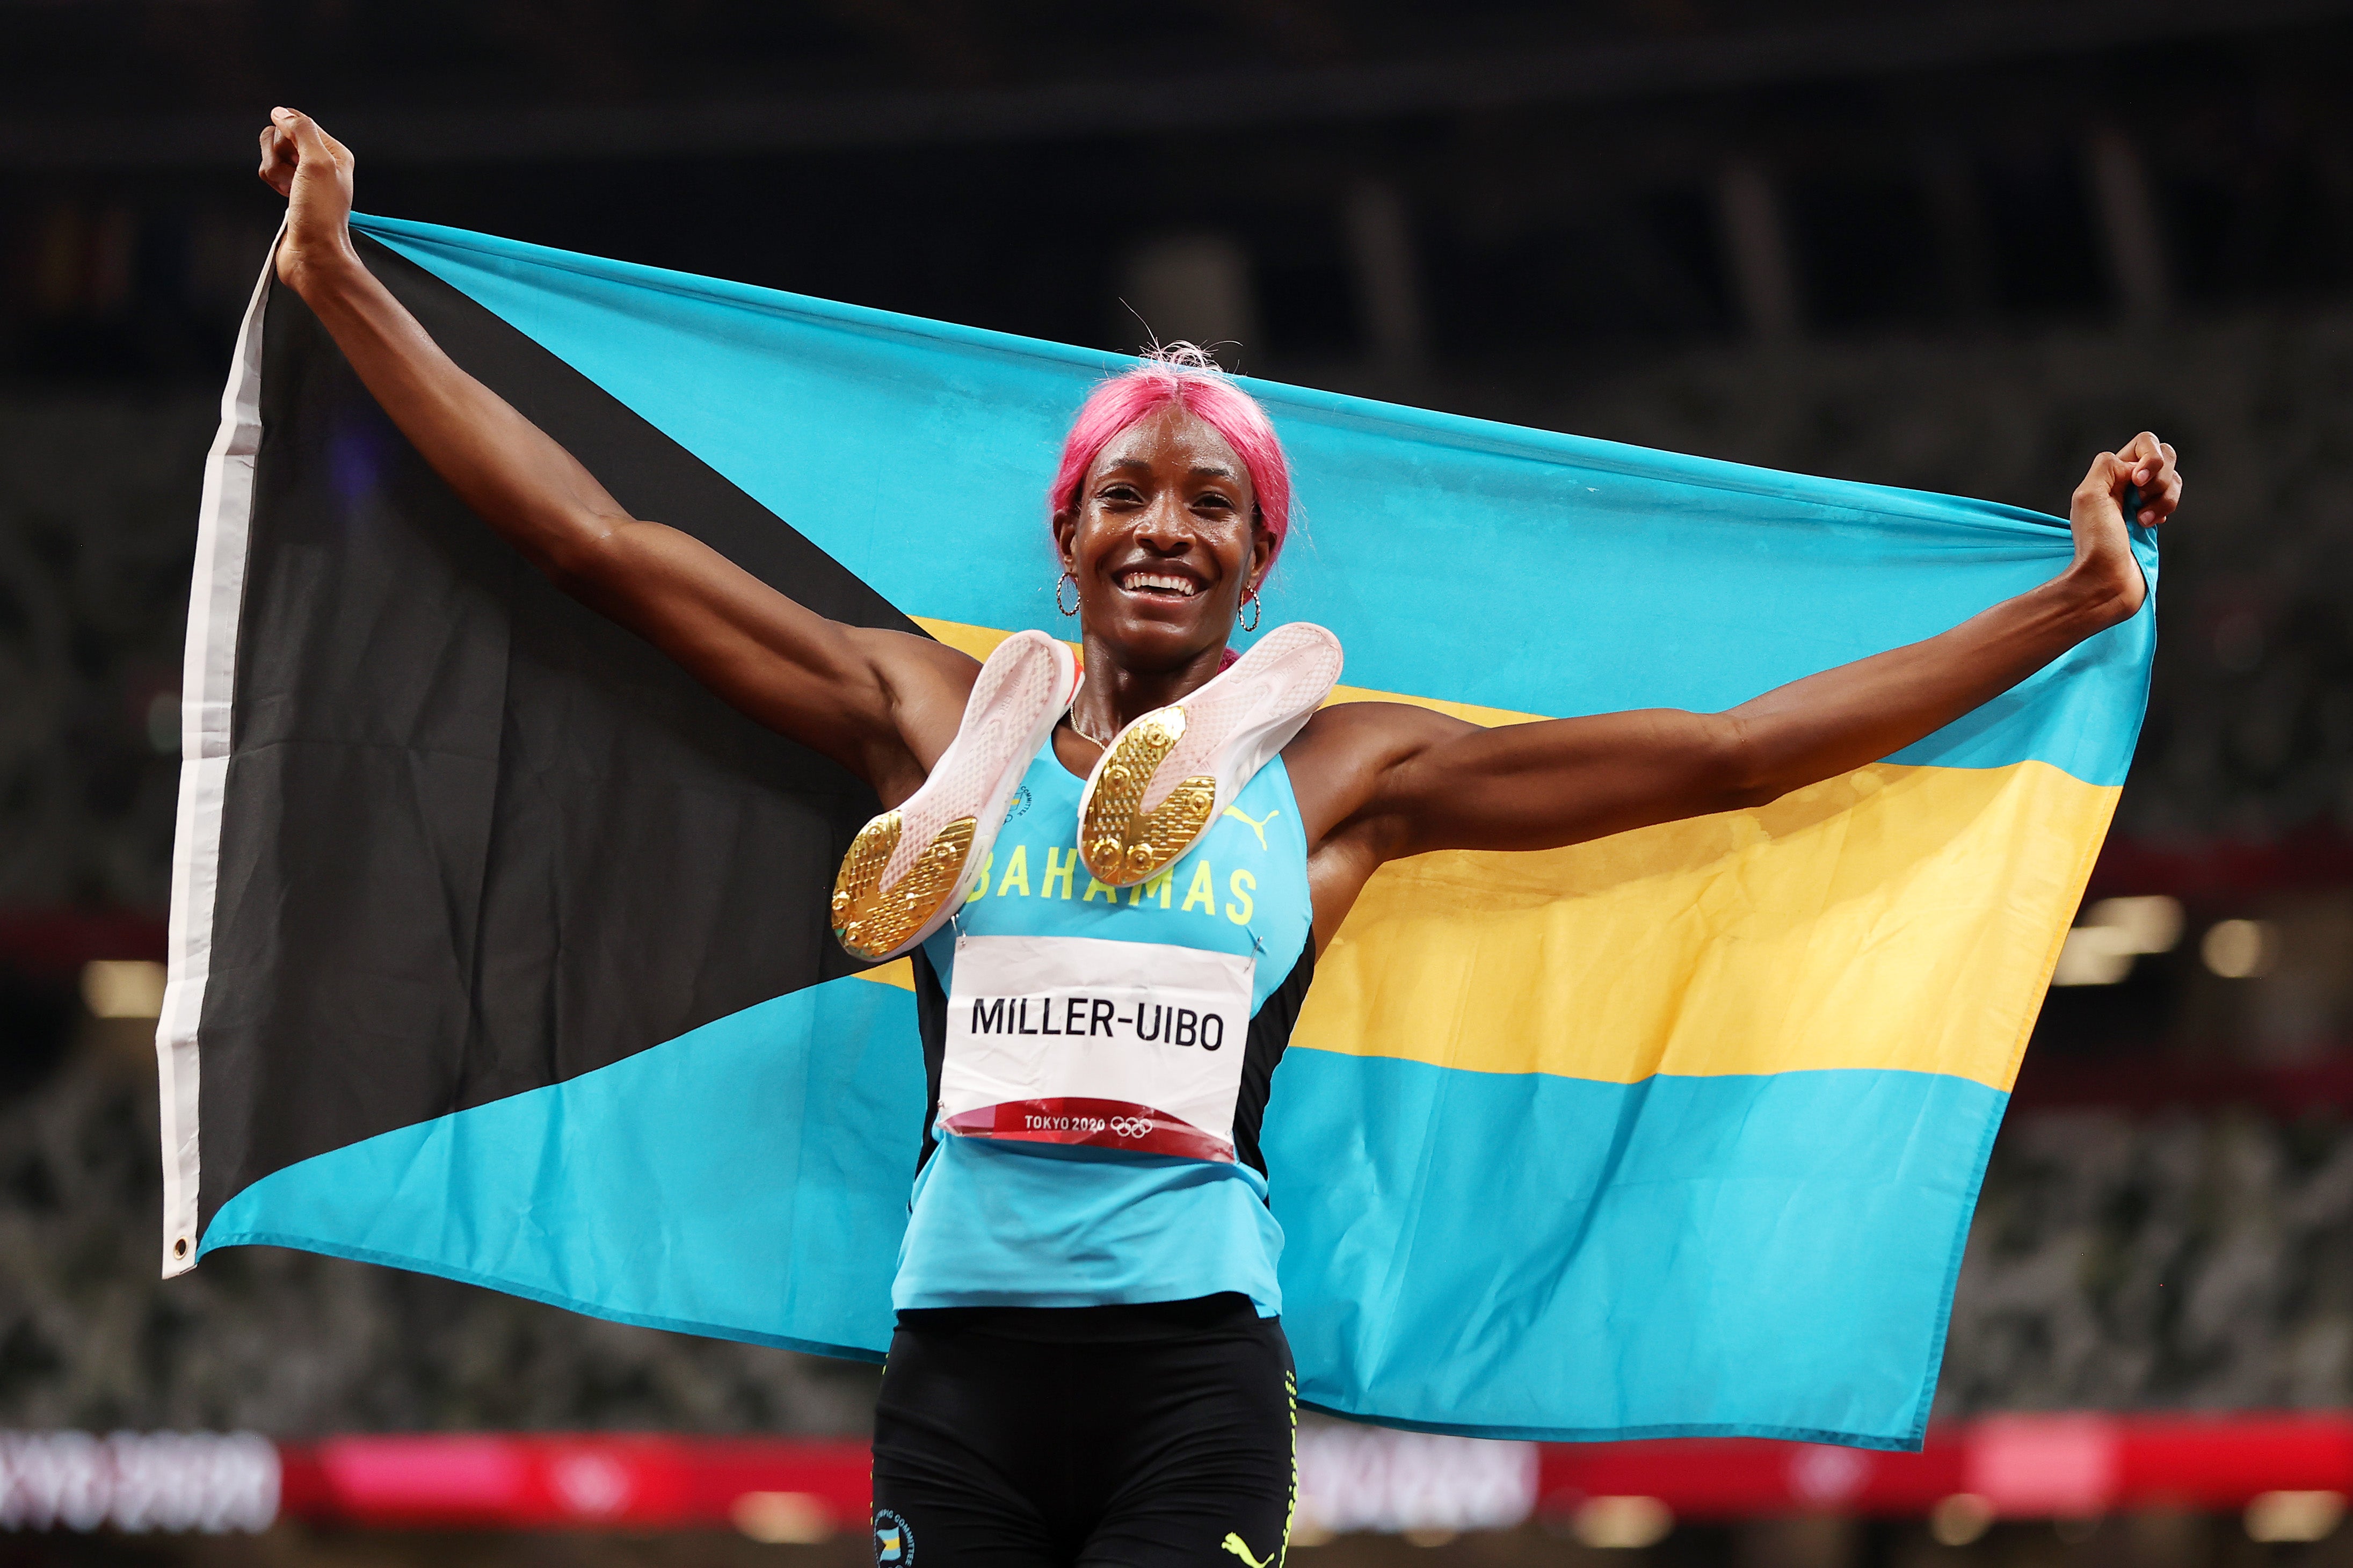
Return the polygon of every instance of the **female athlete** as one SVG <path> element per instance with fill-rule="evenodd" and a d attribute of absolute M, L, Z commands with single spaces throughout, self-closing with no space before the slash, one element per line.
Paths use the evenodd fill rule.
<path fill-rule="evenodd" d="M 2071 502 L 2074 558 L 2057 576 L 1934 637 L 1800 679 L 1722 713 L 1643 710 L 1486 729 L 1416 707 L 1368 702 L 1318 708 L 1338 672 L 1337 645 L 1317 627 L 1280 627 L 1237 662 L 1226 645 L 1284 543 L 1291 485 L 1275 432 L 1251 398 L 1206 363 L 1150 363 L 1098 387 L 1075 423 L 1050 493 L 1050 528 L 1083 642 L 1083 681 L 1061 644 L 1025 632 L 981 663 L 936 641 L 822 619 L 678 530 L 628 516 L 583 465 L 449 360 L 363 265 L 347 231 L 354 160 L 307 117 L 281 108 L 262 134 L 261 176 L 290 200 L 277 275 L 315 310 L 381 405 L 460 499 L 564 589 L 640 635 L 751 718 L 839 762 L 891 807 L 854 845 L 833 895 L 836 931 L 865 957 L 914 953 L 933 1102 L 893 1299 L 899 1315 L 876 1415 L 874 1484 L 876 1560 L 902 1568 L 972 1563 L 1270 1564 L 1283 1555 L 1294 1496 L 1294 1400 L 1257 1132 L 1272 1072 L 1321 950 L 1384 861 L 1440 849 L 1540 850 L 1697 815 L 1750 806 L 1882 758 L 1953 721 L 2139 608 L 2147 593 L 2121 508 L 2135 490 L 2144 525 L 2168 518 L 2182 490 L 2173 450 L 2147 433 L 2094 458 Z"/>

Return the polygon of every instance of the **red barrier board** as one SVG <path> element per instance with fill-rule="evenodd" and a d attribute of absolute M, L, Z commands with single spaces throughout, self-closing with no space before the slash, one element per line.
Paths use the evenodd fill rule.
<path fill-rule="evenodd" d="M 628 1435 L 415 1435 L 333 1437 L 312 1447 L 283 1449 L 282 1510 L 290 1515 L 374 1525 L 515 1528 L 605 1526 L 655 1529 L 735 1522 L 743 1499 L 756 1494 L 795 1495 L 835 1529 L 862 1525 L 869 1509 L 871 1466 L 865 1445 L 827 1440 L 721 1439 Z"/>
<path fill-rule="evenodd" d="M 1302 1518 L 1326 1531 L 1499 1529 L 1537 1514 L 1579 1522 L 1631 1507 L 1653 1518 L 1718 1521 L 1811 1511 L 1916 1519 L 1952 1507 L 1982 1519 L 2081 1519 L 2146 1510 L 2239 1510 L 2263 1497 L 2333 1526 L 2353 1491 L 2353 1415 L 2330 1413 L 2138 1416 L 2074 1414 L 2003 1415 L 1935 1428 L 1922 1453 L 1897 1454 L 1765 1440 L 1667 1440 L 1591 1445 L 1482 1443 L 1325 1423 L 1301 1432 Z M 284 1515 L 358 1527 L 461 1529 L 736 1528 L 765 1541 L 811 1541 L 866 1528 L 871 1464 L 862 1442 L 608 1434 L 343 1436 L 297 1447 L 246 1434 L 0 1433 L 0 1529 L 256 1530 Z"/>
<path fill-rule="evenodd" d="M 1590 1496 L 1657 1497 L 1682 1518 L 1730 1519 L 1817 1510 L 1894 1517 L 1922 1517 L 1947 1497 L 1965 1492 L 1983 1498 L 1998 1516 L 2022 1518 L 2086 1518 L 2139 1509 L 2236 1510 L 2264 1492 L 2296 1490 L 2353 1492 L 2353 1418 L 2337 1415 L 2229 1415 L 2158 1417 L 2060 1414 L 2000 1416 L 1933 1429 L 1922 1452 L 1902 1454 L 1757 1440 L 1680 1440 L 1584 1446 L 1546 1445 L 1539 1463 L 1539 1510 L 1567 1513 Z"/>

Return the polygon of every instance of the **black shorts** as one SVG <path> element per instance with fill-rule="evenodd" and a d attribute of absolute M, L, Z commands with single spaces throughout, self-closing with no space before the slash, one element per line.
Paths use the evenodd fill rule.
<path fill-rule="evenodd" d="M 1295 1492 L 1295 1377 L 1279 1321 L 1260 1318 L 1247 1298 L 1230 1293 L 1176 1303 L 1070 1309 L 976 1309 L 902 1312 L 885 1368 L 876 1414 L 873 1480 L 877 1568 L 1043 1568 L 1050 1564 L 1124 1564 L 1140 1568 L 1275 1568 L 1283 1558 Z"/>

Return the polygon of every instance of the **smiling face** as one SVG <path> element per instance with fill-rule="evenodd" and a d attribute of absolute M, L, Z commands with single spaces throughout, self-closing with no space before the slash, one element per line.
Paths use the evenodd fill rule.
<path fill-rule="evenodd" d="M 1256 519 L 1255 499 L 1245 463 L 1215 428 L 1178 405 L 1169 405 L 1130 426 L 1106 444 L 1087 470 L 1073 509 L 1057 515 L 1052 522 L 1062 563 L 1078 584 L 1082 621 L 1090 652 L 1140 673 L 1169 672 L 1206 658 L 1211 673 L 1232 631 L 1241 603 L 1272 558 L 1273 538 Z"/>

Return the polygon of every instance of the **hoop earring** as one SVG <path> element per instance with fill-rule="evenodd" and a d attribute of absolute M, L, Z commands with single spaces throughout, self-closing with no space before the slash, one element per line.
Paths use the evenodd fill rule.
<path fill-rule="evenodd" d="M 1076 616 L 1081 605 L 1077 598 L 1078 588 L 1073 574 L 1065 569 L 1055 586 L 1055 601 L 1059 611 L 1065 616 Z M 1074 602 L 1066 608 L 1062 604 L 1061 589 L 1064 583 L 1069 583 L 1072 588 Z"/>
<path fill-rule="evenodd" d="M 1248 621 L 1240 623 L 1241 630 L 1248 634 L 1257 630 L 1262 617 L 1262 604 L 1254 586 L 1244 603 L 1244 608 L 1252 614 Z"/>

